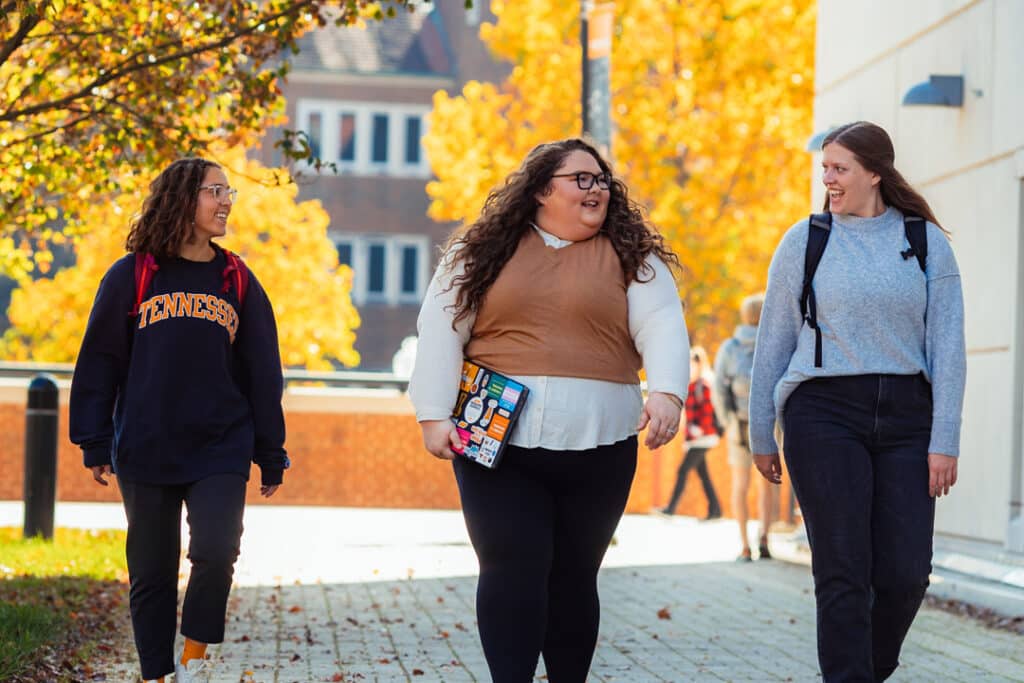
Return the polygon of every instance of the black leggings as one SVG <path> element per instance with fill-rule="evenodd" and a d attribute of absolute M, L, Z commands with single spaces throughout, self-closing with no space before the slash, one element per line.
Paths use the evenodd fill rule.
<path fill-rule="evenodd" d="M 687 450 L 677 472 L 676 480 L 670 500 L 663 511 L 669 514 L 673 514 L 683 494 L 688 474 L 691 469 L 695 469 L 701 482 L 708 504 L 708 517 L 715 517 L 721 515 L 721 508 L 710 476 L 706 458 L 709 448 L 695 447 Z"/>
<path fill-rule="evenodd" d="M 557 451 L 509 447 L 499 468 L 493 471 L 457 457 L 454 466 L 468 532 L 481 565 L 477 594 L 477 617 L 483 647 L 494 683 L 524 683 L 533 680 L 539 655 L 543 654 L 549 682 L 556 683 L 582 683 L 586 680 L 597 639 L 600 612 L 596 574 L 626 504 L 636 465 L 638 440 L 633 436 L 620 442 L 583 451 Z"/>

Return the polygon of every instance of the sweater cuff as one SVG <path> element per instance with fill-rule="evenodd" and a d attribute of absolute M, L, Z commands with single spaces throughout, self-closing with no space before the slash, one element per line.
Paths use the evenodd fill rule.
<path fill-rule="evenodd" d="M 956 421 L 933 420 L 930 443 L 929 442 L 928 453 L 937 453 L 952 456 L 959 456 L 960 432 L 961 423 Z"/>
<path fill-rule="evenodd" d="M 84 466 L 88 468 L 112 464 L 111 460 L 112 443 L 108 443 L 98 446 L 92 446 L 83 449 Z"/>
<path fill-rule="evenodd" d="M 452 407 L 446 408 L 439 406 L 433 405 L 431 406 L 426 406 L 416 410 L 416 418 L 417 422 L 444 420 L 452 418 Z"/>
<path fill-rule="evenodd" d="M 283 468 L 276 468 L 260 466 L 261 476 L 261 485 L 266 486 L 280 485 L 283 481 Z"/>
<path fill-rule="evenodd" d="M 769 455 L 779 453 L 778 445 L 775 439 L 773 422 L 761 423 L 749 422 L 751 452 L 754 454 Z"/>

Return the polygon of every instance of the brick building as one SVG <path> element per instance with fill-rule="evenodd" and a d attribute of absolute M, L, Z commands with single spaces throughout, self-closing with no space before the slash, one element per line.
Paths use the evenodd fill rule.
<path fill-rule="evenodd" d="M 353 300 L 363 320 L 355 341 L 364 370 L 390 370 L 392 357 L 406 336 L 415 334 L 416 315 L 437 260 L 438 247 L 455 226 L 433 222 L 426 214 L 429 201 L 424 189 L 432 173 L 420 141 L 428 128 L 433 94 L 440 89 L 456 95 L 468 80 L 500 81 L 506 69 L 493 61 L 478 36 L 480 21 L 494 20 L 487 9 L 488 3 L 477 0 L 473 9 L 465 10 L 463 0 L 436 0 L 416 3 L 416 11 L 379 22 L 367 22 L 365 28 L 329 26 L 306 34 L 299 42 L 300 52 L 292 58 L 293 68 L 282 88 L 287 100 L 288 128 L 306 132 L 319 158 L 337 165 L 338 173 L 306 171 L 300 183 L 300 200 L 319 199 L 331 217 L 329 232 L 338 246 L 340 260 L 354 268 Z M 270 132 L 259 155 L 263 163 L 281 165 L 281 155 L 272 147 L 280 132 Z"/>

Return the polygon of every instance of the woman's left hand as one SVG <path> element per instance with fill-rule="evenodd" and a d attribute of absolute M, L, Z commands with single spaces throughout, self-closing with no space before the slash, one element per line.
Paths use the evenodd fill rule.
<path fill-rule="evenodd" d="M 951 487 L 957 482 L 957 457 L 936 453 L 928 453 L 929 481 L 929 495 L 936 498 L 949 494 Z"/>
<path fill-rule="evenodd" d="M 280 486 L 280 484 L 276 485 L 261 485 L 260 489 L 260 493 L 263 497 L 270 498 L 277 491 Z"/>
<path fill-rule="evenodd" d="M 676 398 L 662 392 L 651 392 L 643 408 L 637 427 L 638 431 L 648 428 L 645 444 L 649 449 L 655 449 L 667 443 L 675 436 L 680 422 L 681 406 Z"/>

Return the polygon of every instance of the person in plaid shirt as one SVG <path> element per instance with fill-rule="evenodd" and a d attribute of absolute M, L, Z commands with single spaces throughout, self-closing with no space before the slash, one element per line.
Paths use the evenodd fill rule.
<path fill-rule="evenodd" d="M 691 469 L 696 469 L 708 502 L 708 513 L 704 519 L 709 520 L 721 517 L 721 508 L 707 467 L 706 458 L 707 451 L 718 443 L 719 431 L 711 398 L 711 386 L 704 377 L 709 366 L 706 351 L 699 345 L 691 350 L 690 382 L 685 407 L 686 423 L 683 448 L 685 454 L 678 470 L 675 484 L 668 504 L 660 512 L 667 515 L 673 515 L 685 488 L 687 475 Z"/>

